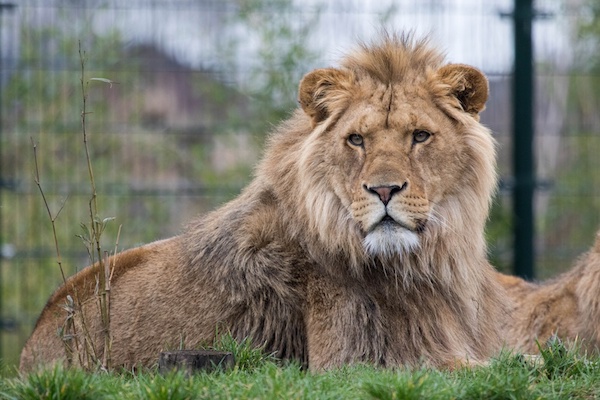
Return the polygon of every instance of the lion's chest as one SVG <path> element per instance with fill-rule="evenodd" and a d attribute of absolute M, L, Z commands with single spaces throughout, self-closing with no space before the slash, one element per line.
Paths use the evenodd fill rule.
<path fill-rule="evenodd" d="M 371 283 L 336 280 L 330 277 L 320 275 L 311 279 L 308 286 L 308 308 L 306 317 L 308 340 L 309 364 L 311 368 L 321 368 L 355 362 L 367 362 L 386 366 L 413 365 L 423 361 L 436 365 L 446 363 L 451 359 L 472 357 L 470 343 L 474 338 L 470 328 L 464 328 L 458 306 L 432 288 L 414 288 L 402 290 L 395 287 L 385 288 Z"/>

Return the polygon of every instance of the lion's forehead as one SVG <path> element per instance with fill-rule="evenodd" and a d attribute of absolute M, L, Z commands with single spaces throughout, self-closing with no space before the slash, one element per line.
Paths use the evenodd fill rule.
<path fill-rule="evenodd" d="M 398 100 L 391 106 L 382 107 L 380 103 L 374 105 L 370 101 L 365 104 L 357 106 L 350 110 L 349 114 L 352 126 L 352 130 L 363 135 L 389 129 L 401 131 L 411 132 L 416 129 L 430 130 L 436 131 L 441 124 L 445 123 L 445 116 L 435 107 L 422 100 L 408 99 L 405 101 Z"/>

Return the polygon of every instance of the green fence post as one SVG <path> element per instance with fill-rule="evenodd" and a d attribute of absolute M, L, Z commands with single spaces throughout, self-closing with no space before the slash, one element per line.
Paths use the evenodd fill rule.
<path fill-rule="evenodd" d="M 534 156 L 533 150 L 534 118 L 533 46 L 532 41 L 532 26 L 534 15 L 532 0 L 515 0 L 515 6 L 513 15 L 514 25 L 514 64 L 512 93 L 513 113 L 513 229 L 514 246 L 513 261 L 514 274 L 527 279 L 534 278 L 535 249 L 534 242 L 534 209 L 533 205 L 535 185 Z"/>

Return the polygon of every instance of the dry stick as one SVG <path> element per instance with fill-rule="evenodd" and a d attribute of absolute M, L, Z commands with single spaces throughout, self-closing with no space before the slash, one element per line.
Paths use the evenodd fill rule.
<path fill-rule="evenodd" d="M 83 310 L 83 305 L 78 294 L 77 289 L 73 284 L 72 288 L 74 295 L 74 300 L 76 307 L 71 315 L 71 325 L 74 332 L 75 341 L 77 349 L 81 349 L 77 353 L 80 367 L 89 369 L 91 365 L 95 365 L 98 358 L 95 346 L 90 333 L 84 311 Z M 75 315 L 79 316 L 82 332 L 82 346 L 79 345 L 78 336 L 76 332 L 76 325 L 74 322 Z M 79 313 L 74 312 L 78 309 Z M 73 304 L 72 299 L 70 304 Z"/>
<path fill-rule="evenodd" d="M 82 128 L 86 154 L 88 162 L 88 170 L 90 173 L 90 177 L 92 184 L 92 194 L 93 204 L 90 200 L 90 213 L 91 225 L 90 229 L 94 232 L 94 220 L 92 208 L 92 203 L 95 207 L 96 192 L 93 177 L 93 171 L 89 168 L 91 167 L 87 144 L 86 123 L 85 119 L 86 115 L 86 104 L 87 98 L 86 89 L 84 81 L 85 59 L 81 49 L 81 44 L 79 41 L 79 53 L 81 65 L 81 84 L 83 107 L 81 114 Z M 80 363 L 82 367 L 90 367 L 97 359 L 97 357 L 94 344 L 88 328 L 81 301 L 77 299 L 80 317 L 84 333 L 83 337 L 84 343 L 82 347 L 84 354 L 80 355 Z M 94 263 L 94 258 L 93 251 L 87 250 L 92 264 Z M 86 359 L 85 360 L 81 359 L 82 356 Z"/>
<path fill-rule="evenodd" d="M 63 327 L 62 334 L 62 342 L 64 346 L 66 355 L 67 365 L 72 366 L 73 361 L 73 357 L 75 350 L 70 342 L 73 341 L 78 342 L 77 338 L 75 325 L 74 321 L 75 313 L 75 304 L 72 297 L 68 294 L 66 298 L 66 303 L 63 307 L 67 314 Z M 72 330 L 73 334 L 69 334 Z"/>
<path fill-rule="evenodd" d="M 57 213 L 53 216 L 48 203 L 40 182 L 40 177 L 38 164 L 37 151 L 37 146 L 33 139 L 34 138 L 30 138 L 32 143 L 34 156 L 35 168 L 35 178 L 34 180 L 39 190 L 41 195 L 52 226 L 55 249 L 57 257 L 57 263 L 59 267 L 62 277 L 63 281 L 66 285 L 66 279 L 63 268 L 62 263 L 62 259 L 59 247 L 56 229 L 56 220 L 63 209 L 66 203 L 66 197 L 61 205 Z"/>
<path fill-rule="evenodd" d="M 88 83 L 86 83 L 84 78 L 85 62 L 85 52 L 82 52 L 81 47 L 81 43 L 79 43 L 79 51 L 81 67 L 81 84 L 83 107 L 81 114 L 82 129 L 83 139 L 89 176 L 91 189 L 91 196 L 89 206 L 92 235 L 98 256 L 98 261 L 102 260 L 102 255 L 97 226 L 97 194 L 93 170 L 88 143 L 88 138 L 86 130 L 86 115 L 87 89 Z"/>
<path fill-rule="evenodd" d="M 66 278 L 62 264 L 62 260 L 56 229 L 56 220 L 65 206 L 67 198 L 64 200 L 56 214 L 53 216 L 49 205 L 41 184 L 37 152 L 37 146 L 33 138 L 30 138 L 32 143 L 34 156 L 35 170 L 35 176 L 34 180 L 40 192 L 51 223 L 57 259 L 57 263 L 59 267 L 64 284 L 66 285 Z M 67 317 L 61 333 L 60 334 L 65 349 L 67 364 L 72 365 L 74 349 L 79 346 L 76 327 L 73 319 L 75 311 L 74 305 L 72 297 L 67 296 L 67 304 L 63 307 L 67 313 Z"/>
<path fill-rule="evenodd" d="M 110 274 L 107 275 L 102 269 L 109 270 L 108 260 L 103 260 L 100 239 L 103 230 L 102 221 L 99 221 L 97 209 L 97 194 L 94 176 L 88 143 L 88 138 L 86 130 L 86 117 L 87 87 L 89 82 L 86 82 L 84 78 L 85 64 L 85 53 L 81 49 L 81 44 L 79 41 L 79 52 L 81 67 L 81 84 L 83 107 L 81 114 L 82 131 L 92 195 L 89 202 L 89 207 L 91 227 L 91 233 L 98 257 L 98 265 L 100 270 L 97 276 L 97 284 L 103 294 L 98 293 L 102 330 L 105 345 L 103 357 L 102 368 L 107 368 L 110 363 L 110 345 L 111 341 L 110 336 L 108 297 L 106 292 L 107 284 L 107 278 Z M 89 252 L 92 253 L 91 262 L 94 263 L 93 251 Z M 99 361 L 94 353 L 95 361 Z M 110 282 L 108 282 L 108 288 L 110 288 Z M 92 342 L 92 349 L 95 350 Z"/>
<path fill-rule="evenodd" d="M 104 292 L 105 300 L 105 307 L 106 311 L 105 316 L 105 324 L 106 330 L 104 338 L 105 340 L 105 348 L 103 360 L 103 368 L 108 371 L 111 367 L 112 361 L 111 356 L 112 352 L 112 338 L 109 331 L 110 323 L 110 302 L 111 284 L 116 264 L 119 243 L 122 225 L 119 225 L 114 251 L 112 259 L 112 264 L 109 263 L 108 252 L 105 252 L 104 272 L 105 274 L 105 288 Z"/>
<path fill-rule="evenodd" d="M 112 279 L 117 258 L 118 248 L 121 233 L 122 225 L 123 224 L 120 224 L 118 229 L 114 252 L 113 254 L 111 270 L 109 280 L 112 281 Z"/>
<path fill-rule="evenodd" d="M 104 268 L 104 278 L 105 286 L 102 295 L 103 305 L 102 310 L 102 318 L 104 330 L 103 334 L 104 336 L 104 347 L 102 367 L 105 371 L 109 371 L 111 362 L 110 351 L 111 342 L 109 329 L 110 323 L 110 315 L 109 311 L 110 305 L 110 277 L 111 271 L 109 259 L 109 253 L 107 250 L 104 254 L 104 260 L 103 264 Z"/>
<path fill-rule="evenodd" d="M 85 369 L 97 364 L 98 357 L 95 345 L 90 332 L 85 314 L 83 310 L 83 304 L 80 300 L 79 296 L 76 296 L 77 305 L 80 312 L 78 313 L 82 327 L 83 335 L 83 344 L 81 347 L 83 354 L 79 354 L 80 366 Z"/>

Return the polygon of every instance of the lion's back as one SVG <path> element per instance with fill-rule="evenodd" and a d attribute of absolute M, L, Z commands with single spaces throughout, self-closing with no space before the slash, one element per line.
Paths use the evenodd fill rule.
<path fill-rule="evenodd" d="M 590 350 L 600 348 L 600 299 L 598 295 L 600 287 L 600 235 L 593 247 L 578 260 L 572 269 L 547 282 L 539 284 L 527 282 L 519 278 L 497 273 L 497 280 L 503 286 L 513 302 L 512 321 L 509 327 L 508 344 L 512 347 L 525 352 L 535 353 L 539 350 L 536 341 L 542 344 L 554 335 L 568 342 L 579 342 Z"/>
<path fill-rule="evenodd" d="M 78 343 L 82 343 L 84 329 L 81 323 L 81 317 L 76 311 L 81 304 L 86 324 L 85 329 L 95 341 L 95 352 L 102 353 L 101 327 L 97 302 L 96 277 L 100 269 L 97 264 L 88 267 L 71 277 L 52 294 L 40 315 L 31 336 L 26 343 L 21 354 L 20 370 L 30 370 L 37 365 L 67 360 L 67 346 L 75 343 L 74 339 L 69 340 L 73 334 L 77 335 Z M 175 273 L 172 261 L 177 255 L 177 239 L 174 238 L 153 243 L 119 253 L 114 260 L 114 266 L 112 280 L 114 282 L 111 300 L 111 328 L 116 331 L 127 331 L 129 326 L 135 322 L 136 316 L 131 313 L 132 306 L 146 300 L 150 291 L 158 294 L 163 291 L 160 287 L 164 281 L 164 277 Z M 67 327 L 68 318 L 76 322 L 75 333 Z M 123 358 L 118 353 L 116 359 Z"/>

